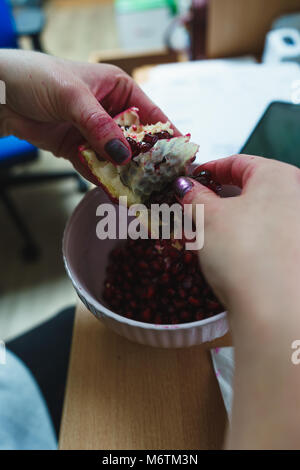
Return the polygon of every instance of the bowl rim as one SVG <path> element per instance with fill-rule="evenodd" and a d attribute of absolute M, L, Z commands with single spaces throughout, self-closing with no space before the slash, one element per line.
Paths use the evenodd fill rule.
<path fill-rule="evenodd" d="M 66 255 L 68 243 L 74 221 L 79 217 L 81 212 L 84 208 L 90 199 L 94 197 L 99 192 L 105 192 L 100 186 L 88 191 L 78 204 L 68 219 L 64 230 L 62 242 L 62 248 L 63 260 L 66 271 L 77 293 L 85 299 L 89 305 L 93 306 L 98 313 L 98 311 L 120 323 L 124 323 L 131 326 L 154 330 L 173 330 L 186 329 L 204 326 L 208 324 L 217 322 L 217 321 L 227 317 L 227 312 L 225 311 L 211 317 L 202 320 L 198 320 L 191 322 L 175 324 L 154 324 L 130 319 L 114 312 L 105 306 L 91 295 L 86 290 L 81 284 L 75 272 L 71 268 Z"/>

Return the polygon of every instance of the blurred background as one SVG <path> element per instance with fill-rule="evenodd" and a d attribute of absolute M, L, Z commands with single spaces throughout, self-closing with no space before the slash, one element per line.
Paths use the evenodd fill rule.
<path fill-rule="evenodd" d="M 288 61 L 300 64 L 300 0 L 76 0 L 0 0 L 0 47 L 15 47 L 38 50 L 61 57 L 74 60 L 111 63 L 120 66 L 142 84 L 146 81 L 150 69 L 159 64 L 244 57 L 252 62 L 280 63 Z M 13 140 L 0 140 L 0 339 L 9 339 L 55 314 L 60 309 L 76 302 L 74 291 L 65 273 L 62 260 L 61 245 L 64 226 L 68 218 L 88 187 L 73 173 L 69 163 L 50 154 Z M 277 33 L 273 36 L 274 30 L 285 30 L 279 39 Z"/>

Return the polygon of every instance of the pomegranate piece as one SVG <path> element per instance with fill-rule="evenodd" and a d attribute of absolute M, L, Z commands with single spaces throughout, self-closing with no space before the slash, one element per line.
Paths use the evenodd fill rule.
<path fill-rule="evenodd" d="M 156 324 L 179 324 L 203 319 L 221 313 L 224 309 L 205 280 L 201 271 L 198 258 L 196 253 L 173 247 L 170 241 L 162 240 L 129 240 L 123 245 L 117 247 L 111 252 L 106 274 L 103 290 L 103 296 L 109 308 L 121 315 L 139 321 Z"/>
<path fill-rule="evenodd" d="M 113 200 L 118 202 L 119 196 L 127 196 L 127 204 L 129 205 L 148 202 L 154 191 L 161 191 L 178 176 L 187 174 L 189 163 L 193 161 L 199 146 L 190 142 L 190 135 L 174 137 L 170 122 L 143 125 L 140 121 L 137 108 L 130 108 L 114 118 L 115 122 L 119 125 L 132 150 L 132 159 L 128 164 L 121 166 L 115 166 L 107 161 L 99 160 L 93 150 L 86 144 L 79 147 L 79 158 L 89 169 L 93 176 Z"/>

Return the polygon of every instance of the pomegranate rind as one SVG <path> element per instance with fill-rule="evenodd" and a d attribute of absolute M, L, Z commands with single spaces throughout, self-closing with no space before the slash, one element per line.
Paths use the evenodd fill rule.
<path fill-rule="evenodd" d="M 139 125 L 140 123 L 140 119 L 138 113 L 139 109 L 135 107 L 132 107 L 120 113 L 113 118 L 116 123 L 121 126 L 126 126 Z"/>
<path fill-rule="evenodd" d="M 142 202 L 140 197 L 134 194 L 131 189 L 124 185 L 121 180 L 119 175 L 118 168 L 109 162 L 105 161 L 99 161 L 94 151 L 88 148 L 81 148 L 80 155 L 84 159 L 83 161 L 88 167 L 94 177 L 99 183 L 99 187 L 100 185 L 114 202 L 119 202 L 119 196 L 127 196 L 127 205 L 138 204 Z"/>
<path fill-rule="evenodd" d="M 154 134 L 164 131 L 168 132 L 172 136 L 174 132 L 169 121 L 164 123 L 158 122 L 154 124 L 150 124 L 142 125 L 138 113 L 138 108 L 132 107 L 116 116 L 113 120 L 120 126 L 122 126 L 125 138 L 130 137 L 139 142 L 141 142 L 147 133 Z"/>

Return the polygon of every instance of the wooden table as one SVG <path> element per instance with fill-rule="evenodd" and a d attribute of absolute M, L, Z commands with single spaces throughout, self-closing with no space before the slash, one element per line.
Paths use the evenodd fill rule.
<path fill-rule="evenodd" d="M 110 331 L 80 304 L 77 308 L 76 313 L 69 371 L 60 438 L 60 449 L 147 449 L 218 449 L 222 446 L 227 420 L 224 406 L 212 365 L 209 351 L 210 347 L 230 345 L 229 334 L 211 344 L 185 349 L 170 350 L 148 347 L 133 343 Z"/>

